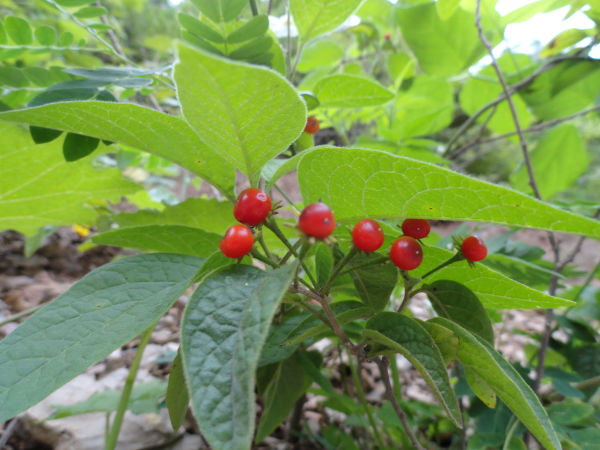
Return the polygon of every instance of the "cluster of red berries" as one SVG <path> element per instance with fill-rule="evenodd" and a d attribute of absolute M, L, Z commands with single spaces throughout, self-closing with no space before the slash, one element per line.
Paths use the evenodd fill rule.
<path fill-rule="evenodd" d="M 235 204 L 233 213 L 235 218 L 243 224 L 231 226 L 220 243 L 220 250 L 226 256 L 232 258 L 240 258 L 250 252 L 254 243 L 253 234 L 249 227 L 258 225 L 266 219 L 271 211 L 272 203 L 269 195 L 257 188 L 248 188 L 239 195 Z M 423 259 L 423 251 L 419 240 L 427 237 L 430 231 L 430 223 L 424 219 L 405 219 L 401 226 L 403 235 L 394 241 L 390 249 L 390 258 L 397 267 L 406 271 L 415 269 L 420 265 Z M 320 239 L 325 239 L 333 233 L 336 224 L 333 213 L 327 205 L 321 202 L 310 204 L 304 208 L 299 217 L 298 227 L 305 235 Z M 364 252 L 372 252 L 378 250 L 384 242 L 384 233 L 379 223 L 371 219 L 363 219 L 354 226 L 352 233 L 353 245 Z M 487 255 L 487 249 L 483 241 L 477 236 L 468 236 L 461 244 L 462 253 L 467 260 L 474 262 L 483 260 Z"/>

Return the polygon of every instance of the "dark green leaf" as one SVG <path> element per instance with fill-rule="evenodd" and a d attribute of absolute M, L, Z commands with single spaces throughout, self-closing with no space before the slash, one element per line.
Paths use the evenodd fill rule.
<path fill-rule="evenodd" d="M 398 270 L 393 264 L 380 264 L 359 268 L 351 271 L 350 274 L 358 294 L 362 301 L 367 305 L 375 312 L 383 311 L 388 304 L 390 296 L 394 289 L 398 280 Z M 348 265 L 349 269 L 381 257 L 377 254 L 365 254 L 353 258 Z"/>
<path fill-rule="evenodd" d="M 4 421 L 34 405 L 78 374 L 139 334 L 160 318 L 191 283 L 203 260 L 195 257 L 170 254 L 152 254 L 124 258 L 107 264 L 89 273 L 66 292 L 38 311 L 0 342 L 0 405 L 0 421 Z"/>
<path fill-rule="evenodd" d="M 334 261 L 332 250 L 329 246 L 323 243 L 317 243 L 315 251 L 315 261 L 317 278 L 317 282 L 319 287 L 323 286 L 328 280 L 330 276 L 333 267 Z"/>
<path fill-rule="evenodd" d="M 271 326 L 259 360 L 258 366 L 261 367 L 281 361 L 291 356 L 299 345 L 289 346 L 283 345 L 288 335 L 304 321 L 311 316 L 309 312 L 303 312 L 295 315 L 289 315 L 280 323 L 273 323 Z"/>
<path fill-rule="evenodd" d="M 590 378 L 600 374 L 600 344 L 596 344 L 592 345 L 586 345 L 569 350 L 568 357 L 570 363 L 574 370 L 584 378 Z"/>
<path fill-rule="evenodd" d="M 318 99 L 312 92 L 304 91 L 299 93 L 303 98 L 307 106 L 308 111 L 312 110 L 316 108 L 320 105 L 320 103 Z"/>
<path fill-rule="evenodd" d="M 37 144 L 42 144 L 48 142 L 50 142 L 55 139 L 59 137 L 63 131 L 46 128 L 34 126 L 29 127 L 30 134 L 33 140 Z"/>
<path fill-rule="evenodd" d="M 269 22 L 266 15 L 258 15 L 251 19 L 239 28 L 230 33 L 227 37 L 227 43 L 237 43 L 244 42 L 262 35 L 268 30 Z"/>
<path fill-rule="evenodd" d="M 33 40 L 33 35 L 31 27 L 29 23 L 25 19 L 15 16 L 9 16 L 5 18 L 4 24 L 7 33 L 14 43 L 18 45 L 28 45 L 32 44 Z"/>
<path fill-rule="evenodd" d="M 171 423 L 174 431 L 178 431 L 184 420 L 188 409 L 189 401 L 189 396 L 185 380 L 181 358 L 181 353 L 179 349 L 172 364 L 166 392 L 166 402 Z"/>
<path fill-rule="evenodd" d="M 92 137 L 68 132 L 63 143 L 63 155 L 66 161 L 72 162 L 85 157 L 92 153 L 99 145 L 99 139 Z"/>
<path fill-rule="evenodd" d="M 202 433 L 212 447 L 223 449 L 250 448 L 254 430 L 255 414 L 254 388 L 256 367 L 273 315 L 295 272 L 297 266 L 293 264 L 270 272 L 265 272 L 254 267 L 241 265 L 229 266 L 214 273 L 200 284 L 187 305 L 182 322 L 181 342 L 184 371 L 191 395 L 192 409 Z"/>
<path fill-rule="evenodd" d="M 449 280 L 438 280 L 432 283 L 424 285 L 423 287 L 432 303 L 434 309 L 439 316 L 452 320 L 467 329 L 483 338 L 491 344 L 494 344 L 494 335 L 491 323 L 483 306 L 479 300 L 472 291 L 462 284 Z"/>
<path fill-rule="evenodd" d="M 591 404 L 583 403 L 571 399 L 567 399 L 561 402 L 552 404 L 548 408 L 548 413 L 553 423 L 564 426 L 581 425 L 594 414 L 594 408 Z"/>
<path fill-rule="evenodd" d="M 122 228 L 105 232 L 94 236 L 92 241 L 99 244 L 119 246 L 126 248 L 133 248 L 148 251 L 168 252 L 207 257 L 217 250 L 221 236 L 201 229 L 178 225 L 144 225 L 135 227 Z"/>
<path fill-rule="evenodd" d="M 193 34 L 200 37 L 216 43 L 223 43 L 224 39 L 222 35 L 207 25 L 196 18 L 190 15 L 181 12 L 178 16 L 179 23 L 188 31 Z"/>
<path fill-rule="evenodd" d="M 51 103 L 76 100 L 86 100 L 92 98 L 95 94 L 97 90 L 90 88 L 78 88 L 76 89 L 57 89 L 47 90 L 42 92 L 31 99 L 28 105 L 30 107 L 40 106 Z"/>
<path fill-rule="evenodd" d="M 410 361 L 419 371 L 455 425 L 461 427 L 462 421 L 458 403 L 448 377 L 442 356 L 434 340 L 424 327 L 415 320 L 403 315 L 392 312 L 383 312 L 376 315 L 368 321 L 364 333 L 364 337 L 384 345 L 396 353 L 400 353 Z"/>

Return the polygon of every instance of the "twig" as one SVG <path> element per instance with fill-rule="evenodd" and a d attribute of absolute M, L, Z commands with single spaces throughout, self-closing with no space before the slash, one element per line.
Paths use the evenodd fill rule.
<path fill-rule="evenodd" d="M 0 437 L 0 449 L 4 449 L 14 430 L 19 420 L 18 418 L 15 418 L 11 420 L 11 421 Z"/>
<path fill-rule="evenodd" d="M 256 0 L 249 0 L 250 5 L 253 16 L 257 16 L 258 15 L 258 11 L 257 7 Z"/>
<path fill-rule="evenodd" d="M 425 450 L 423 446 L 419 442 L 410 427 L 408 423 L 407 417 L 403 410 L 400 407 L 393 393 L 393 388 L 392 388 L 388 372 L 388 361 L 386 356 L 381 358 L 375 358 L 376 362 L 379 368 L 380 374 L 385 386 L 386 391 L 386 395 L 390 401 L 406 432 L 414 447 L 420 450 Z"/>
<path fill-rule="evenodd" d="M 12 315 L 5 319 L 1 321 L 0 322 L 0 326 L 19 320 L 20 318 L 28 316 L 34 313 L 39 309 L 46 305 L 42 304 L 36 306 L 20 312 Z"/>

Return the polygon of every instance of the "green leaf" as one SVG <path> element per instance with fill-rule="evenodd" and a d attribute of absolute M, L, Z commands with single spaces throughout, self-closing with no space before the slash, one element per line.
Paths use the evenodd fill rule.
<path fill-rule="evenodd" d="M 584 378 L 591 378 L 598 375 L 600 372 L 600 344 L 595 344 L 593 345 L 586 345 L 575 348 L 569 351 L 568 358 L 572 368 Z"/>
<path fill-rule="evenodd" d="M 447 280 L 438 280 L 430 284 L 425 284 L 422 289 L 425 290 L 432 304 L 434 309 L 439 316 L 452 320 L 472 332 L 483 338 L 488 342 L 493 345 L 494 341 L 494 335 L 493 328 L 485 309 L 479 300 L 473 292 L 465 286 L 455 281 Z"/>
<path fill-rule="evenodd" d="M 232 32 L 227 37 L 227 43 L 238 43 L 247 41 L 263 35 L 269 29 L 269 22 L 266 15 L 257 15 Z"/>
<path fill-rule="evenodd" d="M 246 0 L 192 0 L 195 6 L 205 15 L 211 20 L 216 23 L 228 22 L 236 18 L 248 3 Z"/>
<path fill-rule="evenodd" d="M 363 0 L 290 0 L 289 7 L 295 24 L 302 41 L 306 42 L 312 38 L 327 32 L 333 30 L 339 26 L 359 7 Z"/>
<path fill-rule="evenodd" d="M 493 409 L 496 405 L 496 394 L 489 384 L 475 372 L 466 366 L 464 369 L 466 381 L 471 389 L 480 400 L 489 408 Z"/>
<path fill-rule="evenodd" d="M 256 435 L 255 442 L 260 443 L 264 438 L 268 436 L 286 419 L 293 408 L 296 402 L 306 391 L 312 381 L 304 372 L 295 354 L 292 357 L 281 362 L 278 366 L 273 378 L 267 388 L 264 395 L 265 404 Z"/>
<path fill-rule="evenodd" d="M 218 154 L 230 164 L 246 173 L 254 184 L 257 180 L 263 165 L 288 147 L 303 131 L 306 120 L 306 106 L 296 91 L 280 74 L 268 69 L 223 59 L 179 45 L 179 61 L 175 69 L 175 78 L 183 114 L 203 143 L 210 148 L 218 150 Z"/>
<path fill-rule="evenodd" d="M 203 260 L 188 256 L 169 254 L 155 254 L 134 256 L 109 263 L 89 273 L 66 292 L 41 309 L 0 342 L 0 371 L 3 375 L 0 380 L 0 421 L 4 421 L 32 406 L 87 368 L 141 333 L 162 316 L 191 283 Z"/>
<path fill-rule="evenodd" d="M 122 195 L 133 193 L 139 189 L 137 185 L 123 178 L 119 170 L 111 168 L 97 168 L 90 159 L 68 163 L 64 161 L 61 151 L 61 140 L 35 146 L 25 129 L 6 123 L 0 123 L 0 132 L 4 138 L 0 145 L 0 210 L 0 230 L 12 229 L 28 235 L 34 234 L 39 228 L 48 225 L 93 224 L 97 214 L 89 205 L 92 201 L 99 199 L 118 201 Z"/>
<path fill-rule="evenodd" d="M 384 310 L 388 304 L 390 296 L 394 290 L 398 280 L 398 270 L 393 264 L 386 264 L 363 267 L 349 272 L 357 292 L 362 301 L 371 308 L 375 313 Z M 350 269 L 380 257 L 378 254 L 369 254 L 356 256 L 349 262 L 348 267 Z"/>
<path fill-rule="evenodd" d="M 466 367 L 484 380 L 539 441 L 545 447 L 551 449 L 562 449 L 560 442 L 556 435 L 549 418 L 538 398 L 529 386 L 512 366 L 507 362 L 488 344 L 482 339 L 471 333 L 459 325 L 444 318 L 437 318 L 430 320 L 452 330 L 459 338 L 458 360 Z"/>
<path fill-rule="evenodd" d="M 306 46 L 301 55 L 297 68 L 298 72 L 307 72 L 316 68 L 323 67 L 330 67 L 339 62 L 344 56 L 344 51 L 340 45 L 333 40 L 327 39 L 321 39 Z"/>
<path fill-rule="evenodd" d="M 32 108 L 8 111 L 0 113 L 0 119 L 77 133 L 131 146 L 159 156 L 176 163 L 199 175 L 224 192 L 232 196 L 234 177 L 234 168 L 221 156 L 217 147 L 207 147 L 182 118 L 168 115 L 143 107 L 131 104 L 95 101 L 85 102 L 63 102 Z"/>
<path fill-rule="evenodd" d="M 572 185 L 588 168 L 588 157 L 583 139 L 575 126 L 571 124 L 564 124 L 550 130 L 544 135 L 530 154 L 530 158 L 537 185 L 543 198 L 550 198 Z M 517 171 L 511 175 L 511 182 L 515 188 L 531 194 L 529 179 L 526 166 L 521 165 Z"/>
<path fill-rule="evenodd" d="M 445 327 L 431 322 L 420 322 L 421 325 L 427 330 L 434 340 L 438 347 L 443 358 L 445 366 L 448 366 L 452 361 L 456 360 L 459 342 L 457 336 Z"/>
<path fill-rule="evenodd" d="M 57 3 L 62 6 L 67 7 L 78 7 L 87 5 L 93 2 L 93 0 L 56 0 L 56 4 Z"/>
<path fill-rule="evenodd" d="M 316 271 L 318 286 L 321 287 L 327 282 L 331 273 L 334 263 L 333 253 L 331 248 L 325 244 L 321 242 L 316 244 L 315 255 L 315 259 Z"/>
<path fill-rule="evenodd" d="M 222 35 L 203 22 L 188 14 L 181 13 L 177 16 L 180 24 L 186 29 L 190 32 L 196 35 L 213 42 L 218 43 L 223 43 L 224 39 Z"/>
<path fill-rule="evenodd" d="M 281 299 L 287 290 L 295 272 L 297 266 L 293 264 L 270 272 L 265 272 L 251 266 L 235 265 L 221 269 L 203 281 L 190 299 L 182 320 L 181 342 L 185 377 L 191 392 L 192 408 L 202 433 L 212 447 L 223 449 L 235 449 L 250 448 L 254 431 L 255 413 L 254 388 L 256 367 L 272 318 Z"/>
<path fill-rule="evenodd" d="M 461 0 L 440 0 L 436 3 L 437 11 L 438 15 L 443 22 L 452 16 L 459 6 Z"/>
<path fill-rule="evenodd" d="M 107 14 L 107 10 L 103 7 L 95 6 L 91 6 L 89 7 L 85 7 L 80 9 L 74 13 L 74 16 L 81 19 L 86 19 L 99 17 L 103 15 Z"/>
<path fill-rule="evenodd" d="M 56 41 L 56 37 L 57 37 L 55 29 L 49 26 L 40 26 L 35 29 L 35 35 L 36 39 L 41 45 L 50 46 L 54 45 Z"/>
<path fill-rule="evenodd" d="M 462 421 L 458 403 L 448 377 L 442 356 L 434 340 L 424 327 L 415 320 L 395 312 L 381 312 L 369 320 L 363 333 L 364 337 L 382 344 L 407 358 L 419 371 L 454 424 L 462 428 Z"/>
<path fill-rule="evenodd" d="M 142 226 L 123 228 L 109 231 L 93 236 L 92 241 L 99 244 L 119 246 L 126 248 L 133 248 L 146 251 L 171 252 L 196 256 L 207 257 L 217 250 L 221 236 L 201 229 L 178 225 L 142 225 Z"/>
<path fill-rule="evenodd" d="M 44 420 L 51 420 L 96 412 L 111 413 L 116 411 L 118 407 L 121 394 L 121 390 L 107 390 L 93 394 L 88 399 L 69 405 L 52 405 L 54 412 Z M 167 387 L 166 383 L 162 380 L 154 379 L 154 380 L 134 385 L 126 408 L 134 414 L 147 414 L 151 413 L 158 414 L 161 408 L 161 401 L 165 394 Z"/>
<path fill-rule="evenodd" d="M 76 161 L 85 157 L 92 153 L 99 145 L 99 139 L 75 133 L 67 133 L 67 134 L 63 142 L 63 155 L 66 161 L 71 162 Z"/>
<path fill-rule="evenodd" d="M 304 312 L 294 315 L 289 315 L 284 318 L 283 322 L 277 323 L 272 323 L 265 343 L 262 350 L 258 365 L 260 367 L 279 362 L 290 357 L 295 351 L 298 345 L 290 346 L 283 346 L 284 342 L 291 331 L 297 328 L 299 324 L 303 322 L 306 318 L 311 316 L 308 312 Z"/>
<path fill-rule="evenodd" d="M 5 20 L 4 24 L 7 33 L 14 43 L 18 45 L 28 45 L 32 44 L 33 40 L 33 35 L 31 27 L 29 23 L 25 19 L 15 16 L 8 16 Z"/>
<path fill-rule="evenodd" d="M 171 423 L 174 431 L 177 431 L 183 423 L 188 409 L 189 401 L 189 396 L 185 380 L 181 358 L 181 352 L 179 349 L 172 364 L 166 392 L 166 402 Z"/>
<path fill-rule="evenodd" d="M 426 163 L 373 150 L 326 147 L 320 147 L 312 151 L 305 152 L 298 165 L 298 178 L 303 199 L 306 204 L 316 201 L 320 198 L 334 210 L 337 220 L 359 220 L 365 217 L 382 218 L 397 218 L 414 217 L 457 220 L 482 221 L 600 237 L 600 222 L 571 213 L 506 188 L 469 177 Z"/>
<path fill-rule="evenodd" d="M 573 0 L 537 0 L 512 11 L 503 17 L 502 20 L 503 24 L 519 23 L 527 20 L 539 13 L 549 12 L 570 4 Z"/>
<path fill-rule="evenodd" d="M 591 419 L 594 413 L 594 408 L 591 404 L 578 402 L 571 399 L 565 399 L 564 401 L 551 404 L 548 408 L 548 413 L 553 423 L 556 424 L 565 426 L 580 425 L 585 425 L 586 419 Z"/>
<path fill-rule="evenodd" d="M 440 77 L 450 76 L 463 71 L 480 58 L 485 50 L 477 35 L 477 30 L 474 25 L 475 21 L 474 15 L 464 10 L 459 8 L 449 17 L 445 20 L 441 20 L 434 3 L 428 3 L 407 8 L 397 8 L 396 17 L 404 38 L 419 62 L 420 66 L 426 73 Z"/>
<path fill-rule="evenodd" d="M 322 79 L 317 83 L 314 90 L 322 106 L 327 107 L 355 107 L 381 105 L 389 101 L 394 98 L 394 94 L 376 82 L 368 78 L 362 76 L 343 74 L 337 74 Z"/>
<path fill-rule="evenodd" d="M 249 60 L 262 54 L 268 51 L 271 47 L 273 42 L 271 36 L 267 35 L 265 36 L 259 37 L 252 40 L 231 52 L 228 56 L 233 59 L 240 59 Z"/>

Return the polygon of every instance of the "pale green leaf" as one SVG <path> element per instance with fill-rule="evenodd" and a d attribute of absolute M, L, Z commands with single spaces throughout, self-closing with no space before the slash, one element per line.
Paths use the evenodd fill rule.
<path fill-rule="evenodd" d="M 448 377 L 442 356 L 435 342 L 427 330 L 414 319 L 394 312 L 381 312 L 369 320 L 363 333 L 365 338 L 375 341 L 406 357 L 419 371 L 455 425 L 461 427 L 462 421 L 458 403 Z"/>
<path fill-rule="evenodd" d="M 588 157 L 583 139 L 575 126 L 571 124 L 564 124 L 552 129 L 543 136 L 530 154 L 530 159 L 538 188 L 543 198 L 548 199 L 564 190 L 574 183 L 588 168 Z M 521 165 L 517 171 L 511 176 L 511 182 L 515 188 L 530 193 L 529 177 L 525 166 Z"/>
<path fill-rule="evenodd" d="M 289 7 L 297 29 L 300 36 L 304 42 L 312 38 L 332 30 L 339 26 L 359 7 L 363 0 L 290 0 Z"/>
<path fill-rule="evenodd" d="M 241 265 L 232 265 L 216 272 L 202 282 L 191 298 L 183 315 L 181 336 L 184 373 L 191 393 L 192 409 L 204 437 L 213 448 L 226 449 L 249 449 L 252 441 L 255 419 L 255 403 L 254 396 L 255 372 L 262 347 L 265 342 L 272 318 L 282 297 L 287 290 L 296 269 L 294 264 L 269 272 L 265 272 L 254 267 Z"/>
<path fill-rule="evenodd" d="M 562 449 L 561 445 L 548 416 L 535 393 L 512 366 L 506 361 L 488 344 L 482 339 L 474 335 L 455 323 L 443 318 L 436 318 L 431 321 L 444 326 L 454 332 L 459 338 L 458 360 L 466 367 L 473 371 L 488 384 L 519 419 L 526 426 L 545 448 L 552 449 Z"/>
<path fill-rule="evenodd" d="M 475 372 L 471 369 L 469 367 L 465 367 L 464 370 L 466 380 L 469 386 L 475 395 L 488 407 L 492 409 L 496 407 L 496 400 L 497 400 L 495 391 L 491 388 L 489 384 Z"/>
<path fill-rule="evenodd" d="M 197 174 L 229 195 L 233 191 L 235 168 L 226 161 L 216 148 L 209 148 L 202 142 L 186 122 L 180 118 L 165 114 L 143 107 L 131 104 L 97 101 L 57 102 L 38 107 L 0 112 L 0 120 L 26 123 L 31 125 L 73 132 L 131 146 L 170 160 Z"/>
<path fill-rule="evenodd" d="M 285 150 L 303 131 L 306 120 L 306 106 L 294 88 L 279 74 L 269 69 L 227 60 L 179 45 L 179 61 L 175 69 L 175 78 L 183 114 L 203 143 L 216 151 L 233 166 L 245 172 L 253 182 L 257 181 L 262 165 Z"/>
<path fill-rule="evenodd" d="M 137 185 L 123 178 L 121 172 L 116 169 L 95 167 L 91 160 L 85 159 L 69 163 L 64 160 L 61 148 L 63 139 L 40 145 L 34 144 L 26 130 L 15 125 L 0 122 L 0 129 L 3 139 L 0 143 L 0 209 L 0 230 L 12 229 L 31 236 L 41 227 L 48 225 L 93 224 L 97 215 L 93 208 L 89 205 L 93 200 L 104 199 L 118 201 L 122 195 L 127 195 L 140 189 Z"/>
<path fill-rule="evenodd" d="M 345 74 L 337 74 L 321 79 L 315 86 L 314 91 L 320 102 L 321 106 L 328 107 L 351 107 L 372 106 L 384 104 L 394 98 L 394 94 L 390 91 L 371 79 L 361 76 Z"/>
<path fill-rule="evenodd" d="M 4 421 L 32 406 L 86 369 L 138 335 L 160 318 L 191 283 L 202 264 L 202 259 L 189 256 L 170 254 L 151 254 L 121 259 L 98 268 L 84 277 L 66 292 L 38 311 L 0 342 L 0 421 Z"/>
<path fill-rule="evenodd" d="M 28 45 L 32 44 L 33 40 L 33 33 L 30 24 L 24 19 L 20 17 L 10 15 L 5 18 L 4 25 L 7 33 L 14 43 L 18 45 Z"/>
<path fill-rule="evenodd" d="M 330 67 L 339 62 L 344 56 L 344 51 L 341 46 L 332 39 L 321 39 L 308 45 L 302 52 L 297 68 L 298 72 L 307 72 L 319 67 Z"/>
<path fill-rule="evenodd" d="M 137 249 L 145 251 L 178 253 L 196 256 L 207 257 L 215 251 L 218 247 L 221 235 L 196 228 L 179 225 L 142 225 L 142 226 L 123 228 L 112 230 L 93 236 L 92 241 L 98 244 L 110 245 Z"/>
<path fill-rule="evenodd" d="M 438 14 L 441 20 L 444 21 L 451 17 L 459 6 L 461 0 L 438 0 L 436 4 Z"/>
<path fill-rule="evenodd" d="M 298 177 L 303 200 L 307 204 L 321 199 L 334 210 L 337 219 L 349 221 L 367 217 L 396 219 L 410 217 L 458 220 L 480 221 L 594 236 L 600 236 L 600 222 L 565 211 L 512 190 L 453 172 L 447 169 L 411 159 L 374 150 L 354 149 L 330 147 L 320 147 L 311 151 L 305 151 L 298 165 Z"/>
<path fill-rule="evenodd" d="M 212 21 L 217 23 L 228 22 L 236 18 L 248 3 L 246 0 L 191 0 L 197 8 Z"/>

